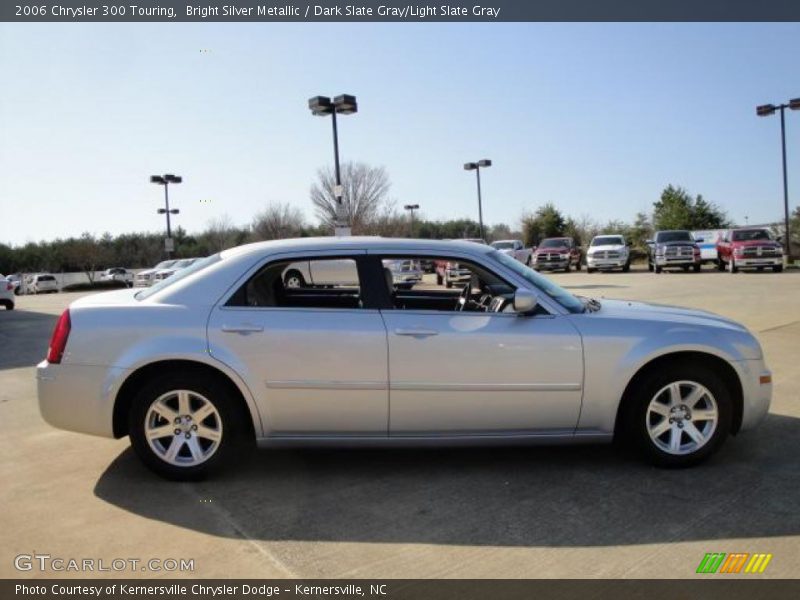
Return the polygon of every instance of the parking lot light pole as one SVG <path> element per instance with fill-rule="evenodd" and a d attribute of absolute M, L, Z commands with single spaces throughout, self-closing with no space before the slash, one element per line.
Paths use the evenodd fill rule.
<path fill-rule="evenodd" d="M 165 198 L 165 208 L 161 208 L 157 209 L 157 214 L 166 214 L 166 230 L 167 236 L 165 240 L 165 250 L 167 258 L 171 258 L 171 254 L 174 248 L 171 232 L 170 214 L 179 214 L 179 209 L 170 209 L 169 205 L 168 188 L 170 183 L 175 184 L 182 183 L 182 177 L 171 174 L 162 175 L 152 175 L 149 182 L 164 186 Z"/>
<path fill-rule="evenodd" d="M 787 159 L 786 150 L 785 123 L 785 109 L 800 110 L 800 98 L 795 98 L 786 103 L 777 105 L 769 104 L 757 106 L 756 111 L 758 116 L 772 116 L 776 111 L 780 111 L 781 136 L 782 154 L 783 180 L 784 202 L 784 236 L 785 254 L 788 260 L 791 256 L 791 246 L 788 193 Z"/>
<path fill-rule="evenodd" d="M 341 94 L 332 100 L 328 97 L 322 96 L 317 96 L 309 99 L 308 106 L 314 116 L 325 116 L 330 115 L 332 119 L 335 169 L 335 182 L 334 195 L 336 199 L 335 236 L 349 236 L 351 232 L 347 218 L 345 214 L 342 200 L 343 190 L 341 180 L 338 140 L 337 114 L 347 115 L 356 113 L 358 109 L 355 95 Z"/>
<path fill-rule="evenodd" d="M 409 237 L 413 238 L 414 228 L 414 211 L 419 209 L 419 204 L 404 204 L 404 209 L 410 211 L 410 232 Z"/>
<path fill-rule="evenodd" d="M 489 167 L 492 165 L 492 161 L 488 159 L 483 159 L 476 162 L 464 163 L 464 169 L 468 171 L 475 170 L 476 174 L 478 199 L 479 217 L 480 238 L 485 240 L 484 235 L 484 230 L 482 214 L 482 200 L 481 193 L 480 170 L 482 168 Z"/>

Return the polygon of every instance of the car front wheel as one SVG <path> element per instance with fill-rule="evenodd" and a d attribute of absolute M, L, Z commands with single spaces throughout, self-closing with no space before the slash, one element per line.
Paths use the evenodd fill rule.
<path fill-rule="evenodd" d="M 228 390 L 217 380 L 202 373 L 166 375 L 143 387 L 133 400 L 129 416 L 129 435 L 134 450 L 147 467 L 163 477 L 180 481 L 201 479 L 209 474 L 234 464 L 248 446 L 248 439 L 245 416 Z"/>
<path fill-rule="evenodd" d="M 732 403 L 729 390 L 720 377 L 712 370 L 702 365 L 681 362 L 655 372 L 632 391 L 631 401 L 628 405 L 627 434 L 636 444 L 649 462 L 662 467 L 686 467 L 694 465 L 706 459 L 719 449 L 729 434 L 732 411 Z"/>

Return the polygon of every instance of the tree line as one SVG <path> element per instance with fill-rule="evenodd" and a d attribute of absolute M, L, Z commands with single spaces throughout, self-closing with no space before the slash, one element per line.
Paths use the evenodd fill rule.
<path fill-rule="evenodd" d="M 545 237 L 572 236 L 582 245 L 588 244 L 593 236 L 604 233 L 622 233 L 637 248 L 644 249 L 646 240 L 658 229 L 715 229 L 730 226 L 730 221 L 722 209 L 699 195 L 693 196 L 683 188 L 669 184 L 654 203 L 652 214 L 639 213 L 629 222 L 614 220 L 602 224 L 587 216 L 574 217 L 563 213 L 552 202 L 522 216 L 518 228 L 501 222 L 486 228 L 487 242 L 502 239 L 522 239 L 527 246 L 535 246 Z M 14 247 L 0 243 L 0 273 L 48 271 L 54 272 L 83 271 L 92 279 L 93 272 L 114 266 L 133 268 L 149 267 L 164 258 L 163 232 L 140 232 L 113 236 L 107 233 L 98 237 L 87 232 L 77 237 L 29 243 Z M 230 247 L 263 240 L 329 235 L 337 216 L 334 173 L 331 168 L 321 168 L 310 189 L 309 196 L 317 221 L 309 223 L 301 211 L 288 203 L 269 204 L 245 226 L 235 225 L 229 215 L 210 221 L 202 232 L 190 233 L 179 227 L 174 230 L 175 258 L 206 256 Z M 342 205 L 354 235 L 373 235 L 435 239 L 478 238 L 480 229 L 478 222 L 468 218 L 434 220 L 418 217 L 411 222 L 408 214 L 401 212 L 390 195 L 391 185 L 387 170 L 362 163 L 345 163 L 342 167 Z M 795 212 L 793 232 L 800 229 L 800 208 Z"/>

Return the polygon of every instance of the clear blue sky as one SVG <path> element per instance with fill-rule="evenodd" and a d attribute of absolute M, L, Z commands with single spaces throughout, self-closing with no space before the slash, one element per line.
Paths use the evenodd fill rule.
<path fill-rule="evenodd" d="M 477 217 L 474 176 L 462 170 L 463 162 L 488 157 L 495 163 L 483 176 L 485 221 L 517 224 L 521 214 L 549 201 L 573 216 L 631 219 L 636 211 L 648 210 L 666 183 L 681 185 L 722 206 L 735 220 L 766 221 L 782 217 L 779 118 L 757 119 L 754 106 L 800 96 L 800 24 L 174 24 L 0 24 L 0 241 L 13 244 L 89 232 L 161 231 L 161 189 L 148 183 L 149 174 L 173 172 L 185 177 L 171 197 L 181 214 L 175 223 L 197 232 L 212 218 L 227 214 L 240 225 L 269 202 L 289 202 L 313 217 L 307 193 L 317 168 L 332 161 L 330 120 L 311 117 L 305 101 L 315 94 L 356 93 L 361 112 L 340 121 L 342 158 L 386 166 L 398 204 L 417 202 L 427 218 Z M 800 197 L 800 111 L 787 113 L 790 189 L 795 205 Z"/>

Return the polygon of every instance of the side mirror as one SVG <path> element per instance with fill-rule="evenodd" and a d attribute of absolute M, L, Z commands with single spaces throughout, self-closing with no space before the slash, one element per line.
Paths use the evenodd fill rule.
<path fill-rule="evenodd" d="M 654 240 L 651 239 L 647 239 L 649 240 L 646 240 L 646 244 L 650 246 L 654 245 L 655 244 Z"/>
<path fill-rule="evenodd" d="M 778 242 L 783 242 L 783 236 L 776 236 L 775 241 Z"/>
<path fill-rule="evenodd" d="M 513 307 L 516 312 L 523 315 L 532 313 L 536 308 L 538 304 L 538 300 L 535 293 L 525 288 L 520 288 L 515 291 L 513 302 Z"/>
<path fill-rule="evenodd" d="M 702 243 L 704 242 L 704 238 L 696 238 L 695 241 L 695 243 Z"/>

